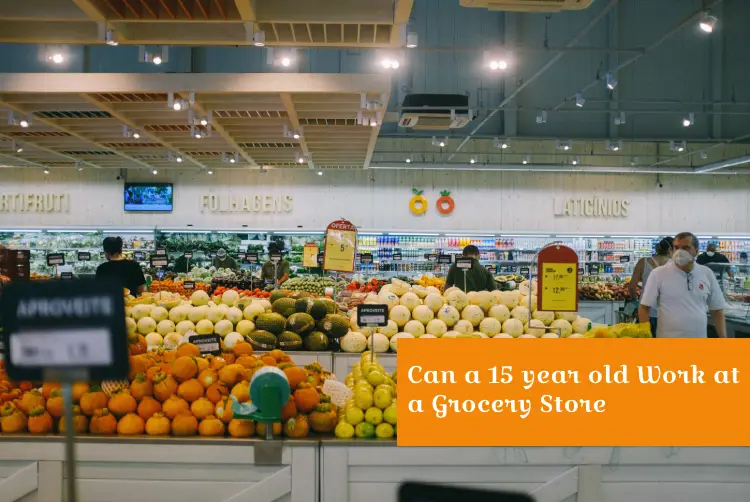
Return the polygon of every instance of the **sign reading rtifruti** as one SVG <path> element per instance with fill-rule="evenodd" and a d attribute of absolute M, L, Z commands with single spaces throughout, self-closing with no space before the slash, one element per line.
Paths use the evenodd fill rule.
<path fill-rule="evenodd" d="M 586 217 L 609 218 L 622 218 L 628 216 L 630 200 L 624 199 L 620 199 L 600 198 L 595 196 L 586 198 L 571 198 L 560 201 L 553 199 L 553 206 L 554 216 L 559 217 Z"/>
<path fill-rule="evenodd" d="M 67 212 L 69 209 L 69 195 L 57 193 L 0 193 L 0 212 Z"/>
<path fill-rule="evenodd" d="M 222 195 L 206 194 L 201 196 L 201 212 L 229 213 L 235 212 L 240 213 L 287 213 L 292 211 L 293 207 L 293 197 L 289 195 L 273 195 L 263 194 L 241 195 Z"/>

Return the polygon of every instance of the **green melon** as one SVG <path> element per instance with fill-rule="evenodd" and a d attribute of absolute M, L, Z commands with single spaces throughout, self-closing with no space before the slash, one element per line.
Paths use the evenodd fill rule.
<path fill-rule="evenodd" d="M 279 335 L 284 330 L 286 323 L 286 319 L 278 313 L 268 313 L 259 315 L 256 319 L 255 322 L 256 329 L 267 331 L 275 335 Z"/>
<path fill-rule="evenodd" d="M 295 302 L 295 308 L 296 312 L 301 313 L 306 313 L 309 305 L 312 305 L 313 301 L 311 298 L 298 298 Z"/>
<path fill-rule="evenodd" d="M 318 330 L 324 332 L 329 337 L 333 339 L 337 339 L 342 337 L 347 334 L 350 328 L 350 323 L 348 318 L 342 315 L 330 314 L 317 322 L 316 326 Z"/>
<path fill-rule="evenodd" d="M 309 351 L 325 351 L 328 347 L 328 337 L 323 333 L 319 331 L 314 331 L 308 336 L 304 339 L 304 344 L 305 348 Z"/>
<path fill-rule="evenodd" d="M 280 349 L 285 351 L 292 350 L 301 350 L 303 347 L 303 341 L 302 337 L 298 334 L 290 331 L 284 331 L 278 338 L 278 344 Z"/>
<path fill-rule="evenodd" d="M 315 328 L 315 321 L 309 314 L 303 313 L 296 313 L 287 318 L 286 328 L 291 331 L 300 335 L 303 335 L 311 331 Z"/>
<path fill-rule="evenodd" d="M 272 307 L 272 311 L 281 315 L 286 318 L 290 316 L 296 312 L 295 307 L 295 300 L 288 298 L 284 297 L 280 298 L 273 302 Z"/>
<path fill-rule="evenodd" d="M 316 320 L 320 320 L 328 314 L 327 305 L 321 300 L 314 300 L 308 303 L 307 307 L 306 312 L 310 315 Z"/>
<path fill-rule="evenodd" d="M 287 293 L 285 291 L 278 289 L 272 291 L 269 297 L 269 300 L 272 304 L 277 300 L 281 298 L 285 298 L 287 297 Z"/>
<path fill-rule="evenodd" d="M 247 340 L 255 350 L 264 351 L 269 351 L 277 348 L 278 344 L 277 336 L 267 331 L 259 329 L 251 332 L 247 337 Z"/>

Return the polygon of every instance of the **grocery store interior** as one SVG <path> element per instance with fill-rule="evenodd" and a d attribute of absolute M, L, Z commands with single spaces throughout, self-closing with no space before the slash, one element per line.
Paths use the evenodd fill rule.
<path fill-rule="evenodd" d="M 625 448 L 549 447 L 397 448 L 397 342 L 405 338 L 640 338 L 637 303 L 645 285 L 641 272 L 664 238 L 692 232 L 724 298 L 725 331 L 707 313 L 707 337 L 750 338 L 750 59 L 750 2 L 741 0 L 4 0 L 0 3 L 0 290 L 34 281 L 92 281 L 111 260 L 133 261 L 143 278 L 124 298 L 130 369 L 127 378 L 72 384 L 73 415 L 65 415 L 69 387 L 48 379 L 21 382 L 0 365 L 0 501 L 70 501 L 71 475 L 63 453 L 64 419 L 76 424 L 77 500 L 290 501 L 297 502 L 396 501 L 400 482 L 411 480 L 525 492 L 542 502 L 735 501 L 750 499 L 749 448 Z M 575 251 L 575 309 L 543 310 L 536 290 L 543 250 L 562 246 Z M 239 410 L 257 402 L 250 381 L 268 366 L 271 384 L 284 389 L 281 412 Z M 489 285 L 473 293 L 451 273 L 470 244 Z M 388 304 L 387 326 L 374 327 L 357 320 L 358 305 Z M 105 239 L 120 237 L 122 249 L 114 253 L 102 247 Z"/>

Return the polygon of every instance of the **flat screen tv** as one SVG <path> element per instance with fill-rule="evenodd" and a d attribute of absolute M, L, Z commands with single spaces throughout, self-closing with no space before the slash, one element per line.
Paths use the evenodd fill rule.
<path fill-rule="evenodd" d="M 173 210 L 173 185 L 170 183 L 126 183 L 124 189 L 124 207 L 125 211 L 144 212 L 168 212 Z"/>

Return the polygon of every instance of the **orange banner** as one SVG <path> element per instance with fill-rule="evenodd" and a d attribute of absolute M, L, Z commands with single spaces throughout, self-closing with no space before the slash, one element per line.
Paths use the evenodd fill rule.
<path fill-rule="evenodd" d="M 750 339 L 550 339 L 531 341 L 504 339 L 400 339 L 398 347 L 398 446 L 750 446 L 750 343 Z"/>

